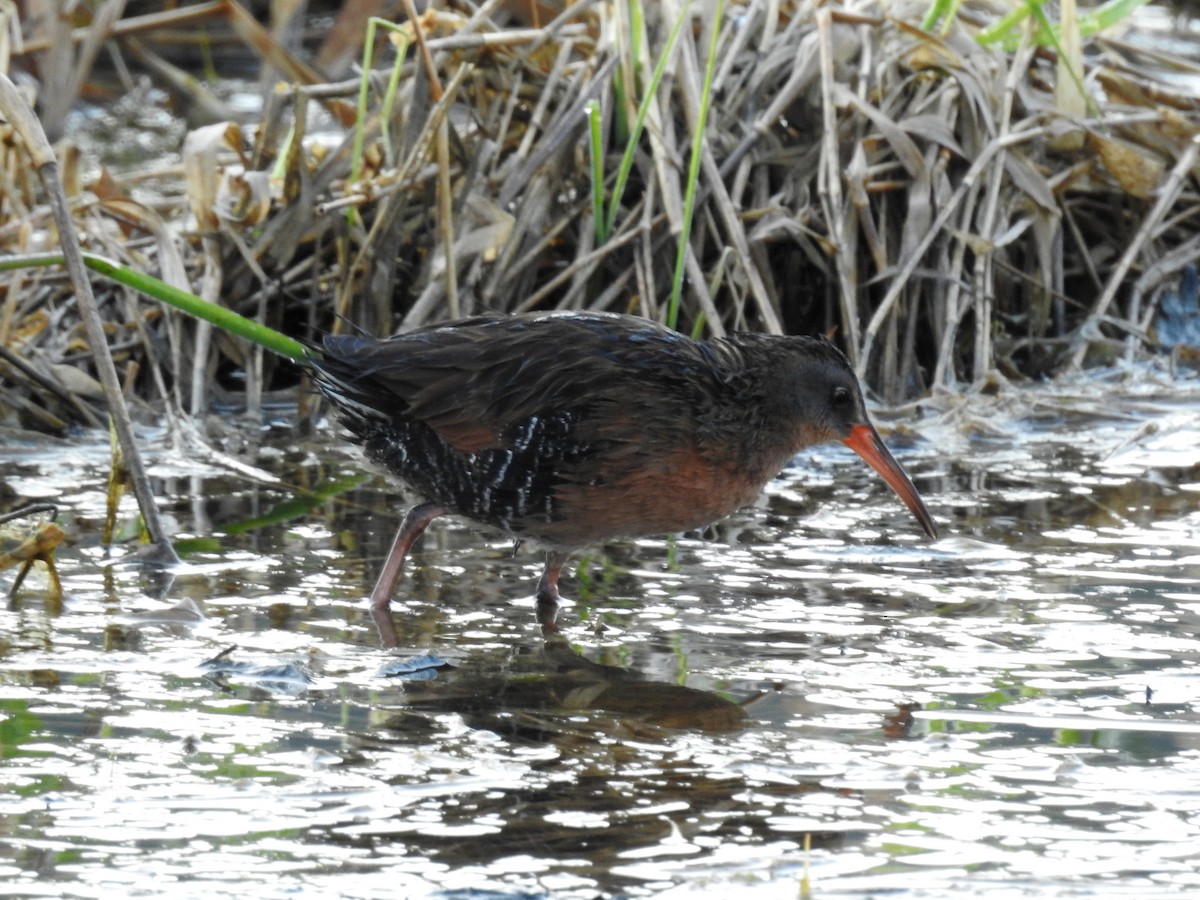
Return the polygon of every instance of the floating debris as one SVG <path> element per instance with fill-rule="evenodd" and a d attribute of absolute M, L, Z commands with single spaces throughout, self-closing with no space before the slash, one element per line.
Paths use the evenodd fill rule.
<path fill-rule="evenodd" d="M 404 681 L 428 681 L 436 679 L 441 672 L 455 668 L 439 657 L 432 655 L 424 655 L 405 659 L 390 661 L 380 668 L 379 675 Z"/>
<path fill-rule="evenodd" d="M 211 659 L 200 664 L 200 668 L 208 672 L 211 679 L 222 687 L 228 689 L 231 682 L 258 688 L 273 694 L 297 695 L 310 687 L 316 679 L 306 664 L 294 660 L 280 663 L 257 663 L 238 661 L 229 658 L 238 648 L 230 646 Z"/>

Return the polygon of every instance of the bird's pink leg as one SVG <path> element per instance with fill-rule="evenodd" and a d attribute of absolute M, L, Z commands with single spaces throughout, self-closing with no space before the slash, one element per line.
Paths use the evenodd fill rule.
<path fill-rule="evenodd" d="M 560 596 L 558 588 L 558 580 L 568 557 L 554 553 L 548 553 L 546 564 L 536 590 L 537 616 L 544 635 L 558 634 L 559 630 L 556 621 L 556 617 Z"/>
<path fill-rule="evenodd" d="M 399 647 L 399 640 L 390 611 L 390 602 L 397 583 L 402 574 L 406 557 L 413 544 L 434 518 L 446 512 L 446 508 L 436 503 L 426 503 L 414 507 L 408 511 L 398 530 L 382 570 L 370 596 L 370 612 L 379 632 L 382 644 L 386 648 Z"/>

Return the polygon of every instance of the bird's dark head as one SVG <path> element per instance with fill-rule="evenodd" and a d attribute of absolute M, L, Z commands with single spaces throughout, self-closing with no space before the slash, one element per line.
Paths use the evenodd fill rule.
<path fill-rule="evenodd" d="M 802 446 L 849 439 L 855 427 L 869 423 L 859 382 L 847 358 L 829 341 L 823 338 L 793 337 L 781 339 L 787 351 L 778 361 L 777 402 L 787 408 L 787 415 L 797 426 L 796 442 Z"/>
<path fill-rule="evenodd" d="M 784 382 L 780 399 L 796 428 L 795 443 L 800 447 L 839 440 L 854 451 L 879 474 L 904 502 L 930 537 L 937 538 L 936 527 L 918 492 L 905 472 L 889 451 L 868 416 L 858 379 L 847 358 L 830 342 L 822 338 L 782 338 L 788 351 L 778 366 Z"/>

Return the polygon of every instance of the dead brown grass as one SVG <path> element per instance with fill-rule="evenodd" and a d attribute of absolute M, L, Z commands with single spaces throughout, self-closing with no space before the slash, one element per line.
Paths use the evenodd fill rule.
<path fill-rule="evenodd" d="M 1156 292 L 1200 252 L 1196 179 L 1200 98 L 1167 79 L 1172 70 L 1197 78 L 1196 66 L 1106 34 L 1083 44 L 1082 99 L 1065 84 L 1054 51 L 1027 41 L 1010 50 L 981 46 L 973 37 L 995 14 L 986 4 L 967 5 L 944 35 L 918 29 L 926 3 L 749 2 L 731 4 L 719 26 L 716 73 L 686 264 L 680 327 L 718 334 L 737 329 L 835 332 L 870 386 L 890 402 L 1005 375 L 1042 375 L 1148 347 Z M 647 4 L 649 20 L 636 34 L 624 4 L 594 3 L 540 4 L 536 15 L 515 23 L 500 3 L 445 3 L 403 27 L 409 50 L 390 98 L 391 50 L 380 38 L 359 137 L 354 122 L 360 80 L 326 81 L 239 6 L 222 2 L 204 5 L 213 35 L 225 29 L 283 74 L 259 121 L 241 127 L 221 122 L 193 128 L 182 149 L 182 168 L 159 171 L 160 201 L 132 200 L 139 175 L 94 178 L 64 144 L 63 165 L 85 247 L 145 269 L 296 336 L 352 326 L 377 334 L 488 309 L 603 308 L 662 318 L 669 292 L 711 21 L 698 3 L 654 96 L 611 236 L 597 244 L 584 108 L 600 103 L 606 192 L 610 191 L 632 119 L 680 4 Z M 60 275 L 34 270 L 0 274 L 0 392 L 11 414 L 28 426 L 51 429 L 90 418 L 77 320 Z M 119 366 L 143 398 L 196 412 L 206 410 L 214 372 L 244 371 L 253 412 L 275 364 L 248 348 L 111 287 L 107 311 Z M 0 240 L 6 253 L 53 247 L 54 235 L 20 149 L 0 123 Z M 83 84 L 94 52 L 60 28 L 0 55 L 12 71 L 53 55 L 77 60 L 60 85 L 31 82 L 43 101 Z M 156 57 L 155 36 L 180 25 L 116 18 L 106 47 L 123 59 Z M 205 99 L 193 107 L 210 116 L 221 107 Z M 188 81 L 172 71 L 172 91 L 187 91 Z"/>

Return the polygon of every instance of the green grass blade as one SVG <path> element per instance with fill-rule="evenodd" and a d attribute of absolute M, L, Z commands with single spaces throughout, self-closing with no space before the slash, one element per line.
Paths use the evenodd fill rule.
<path fill-rule="evenodd" d="M 97 255 L 84 252 L 83 261 L 90 269 L 191 315 L 209 322 L 227 332 L 241 337 L 287 358 L 300 362 L 308 358 L 309 352 L 303 344 L 253 320 L 170 285 L 152 276 Z M 64 261 L 62 254 L 36 254 L 38 255 L 0 257 L 0 271 L 45 266 L 62 265 Z"/>
<path fill-rule="evenodd" d="M 1047 18 L 1044 9 L 1044 0 L 1023 0 L 1022 4 L 1015 8 L 979 33 L 975 40 L 984 45 L 998 43 L 1006 49 L 1014 49 L 1020 38 L 1019 29 L 1025 19 L 1033 15 L 1039 22 L 1034 39 L 1038 45 L 1058 47 L 1059 41 L 1057 29 Z M 1099 8 L 1078 17 L 1080 36 L 1088 37 L 1117 24 L 1130 16 L 1139 7 L 1146 4 L 1149 0 L 1110 0 Z"/>
<path fill-rule="evenodd" d="M 373 48 L 375 43 L 375 30 L 380 21 L 373 16 L 369 20 L 363 51 L 363 56 L 357 101 L 355 129 L 350 163 L 349 182 L 354 183 L 360 176 L 365 137 L 365 126 Z"/>
<path fill-rule="evenodd" d="M 633 129 L 628 139 L 618 170 L 605 222 L 605 232 L 610 235 L 614 228 L 622 197 L 631 172 L 638 143 L 644 128 L 648 112 L 685 21 L 689 21 L 690 0 L 686 0 L 662 50 L 638 108 Z M 638 40 L 637 31 L 632 38 Z"/>
<path fill-rule="evenodd" d="M 360 485 L 372 477 L 366 474 L 354 474 L 326 481 L 312 489 L 298 488 L 295 495 L 277 504 L 262 515 L 217 527 L 222 533 L 228 535 L 242 534 L 291 521 L 302 516 L 331 499 Z"/>
<path fill-rule="evenodd" d="M 679 241 L 667 318 L 668 327 L 675 328 L 677 324 L 684 269 L 695 205 L 706 123 L 711 102 L 712 82 L 716 66 L 716 53 L 723 13 L 724 0 L 717 0 L 715 8 L 697 124 L 691 147 L 682 226 Z"/>
<path fill-rule="evenodd" d="M 942 21 L 942 31 L 946 31 L 955 19 L 961 0 L 933 0 L 921 24 L 921 29 L 930 33 L 938 22 Z"/>
<path fill-rule="evenodd" d="M 1087 14 L 1080 17 L 1080 28 L 1083 35 L 1088 36 L 1118 23 L 1129 17 L 1138 8 L 1146 4 L 1150 0 L 1110 0 L 1099 8 Z"/>
<path fill-rule="evenodd" d="M 592 190 L 592 212 L 596 244 L 601 246 L 607 239 L 608 235 L 603 214 L 604 192 L 604 154 L 600 106 L 597 101 L 593 100 L 588 102 L 585 108 L 588 124 L 590 140 L 589 144 L 590 150 Z"/>
<path fill-rule="evenodd" d="M 1041 0 L 1024 0 L 1024 1 L 978 34 L 976 40 L 983 45 L 1000 42 L 1006 46 L 1010 44 L 1014 45 L 1019 38 L 1017 30 L 1031 14 L 1034 8 L 1041 6 Z"/>

